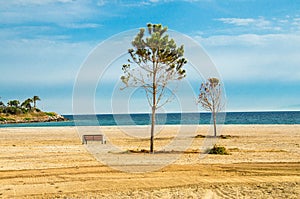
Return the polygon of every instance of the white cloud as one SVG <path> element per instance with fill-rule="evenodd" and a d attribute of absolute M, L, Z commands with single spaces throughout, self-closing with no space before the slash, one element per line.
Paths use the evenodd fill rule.
<path fill-rule="evenodd" d="M 11 24 L 30 23 L 41 22 L 58 24 L 69 23 L 77 22 L 81 20 L 85 20 L 90 17 L 95 15 L 97 12 L 95 8 L 89 4 L 89 1 L 77 0 L 79 1 L 63 0 L 55 0 L 37 1 L 33 0 L 29 1 L 16 0 L 11 2 L 6 0 L 5 3 L 0 3 L 0 23 L 8 25 Z"/>
<path fill-rule="evenodd" d="M 272 22 L 263 18 L 264 17 L 261 17 L 257 19 L 253 18 L 221 18 L 217 19 L 217 20 L 222 22 L 226 24 L 231 24 L 237 26 L 252 26 L 261 29 L 273 29 L 272 24 Z"/>
<path fill-rule="evenodd" d="M 4 1 L 0 2 L 0 5 L 7 6 L 12 6 L 21 5 L 21 6 L 28 5 L 26 6 L 31 5 L 42 5 L 54 3 L 71 3 L 75 1 L 73 0 L 12 0 L 8 1 Z"/>
<path fill-rule="evenodd" d="M 229 35 L 223 35 L 211 36 L 207 38 L 205 38 L 198 36 L 195 37 L 201 44 L 210 46 L 211 47 L 220 47 L 229 46 L 233 45 L 238 44 L 241 46 L 254 46 L 262 44 L 262 37 L 258 36 L 260 35 L 252 34 L 244 34 L 242 35 L 233 36 Z"/>
<path fill-rule="evenodd" d="M 291 24 L 297 28 L 300 29 L 300 18 L 294 18 Z"/>
<path fill-rule="evenodd" d="M 79 29 L 95 28 L 101 27 L 101 25 L 100 24 L 92 23 L 73 23 L 69 24 L 64 24 L 63 26 L 68 28 Z"/>
<path fill-rule="evenodd" d="M 269 34 L 265 35 L 247 34 L 249 35 L 227 36 L 214 36 L 206 38 L 200 37 L 196 37 L 194 38 L 203 45 L 214 62 L 225 80 L 239 82 L 250 81 L 248 82 L 267 81 L 293 81 L 300 82 L 300 56 L 299 58 L 300 35 L 294 34 Z"/>
<path fill-rule="evenodd" d="M 255 21 L 255 19 L 249 18 L 220 18 L 216 20 L 226 23 L 224 24 L 231 24 L 241 26 L 246 26 L 254 23 Z"/>
<path fill-rule="evenodd" d="M 286 19 L 281 19 L 277 21 L 280 23 L 281 23 L 285 24 L 290 22 Z M 274 18 L 274 20 L 275 20 L 275 19 Z"/>
<path fill-rule="evenodd" d="M 250 32 L 260 32 L 265 30 L 277 33 L 285 33 L 299 31 L 300 29 L 300 18 L 295 17 L 293 18 L 289 16 L 288 17 L 280 18 L 265 19 L 264 17 L 254 18 L 223 18 L 215 19 L 229 25 L 235 26 L 236 30 L 239 31 L 242 29 L 238 29 L 242 27 L 244 32 L 246 30 Z M 246 26 L 247 29 L 245 29 Z"/>

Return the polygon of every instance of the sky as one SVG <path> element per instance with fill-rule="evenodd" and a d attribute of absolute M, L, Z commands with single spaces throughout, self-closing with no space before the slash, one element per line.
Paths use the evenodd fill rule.
<path fill-rule="evenodd" d="M 185 35 L 198 43 L 214 63 L 221 77 L 226 96 L 226 111 L 269 111 L 300 110 L 300 1 L 296 0 L 180 0 L 145 0 L 141 1 L 125 0 L 14 0 L 8 1 L 0 0 L 0 92 L 1 100 L 5 102 L 14 99 L 24 100 L 35 95 L 39 96 L 42 100 L 36 105 L 46 111 L 53 111 L 63 114 L 74 114 L 74 88 L 81 70 L 95 48 L 116 35 L 127 31 L 145 27 L 147 23 L 160 23 L 175 31 Z M 113 77 L 119 77 L 122 73 L 121 69 L 122 55 L 117 59 L 112 61 L 111 67 L 119 67 L 120 71 L 107 69 L 104 76 L 98 79 L 93 104 L 82 104 L 81 113 L 89 113 L 88 106 L 93 107 L 96 113 L 124 112 L 117 107 L 124 103 L 128 108 L 124 111 L 135 112 L 146 112 L 150 110 L 140 89 L 128 94 L 124 90 L 124 96 L 130 95 L 130 100 L 123 100 L 122 93 L 118 88 L 118 82 L 112 82 Z M 200 111 L 190 96 L 189 107 L 183 110 L 178 99 L 167 105 L 162 111 L 168 112 L 187 111 Z M 203 79 L 188 81 L 196 95 Z M 185 100 L 185 87 L 181 86 L 177 96 Z M 99 67 L 107 67 L 101 65 L 101 55 L 99 61 Z M 107 53 L 114 52 L 114 49 L 108 49 Z M 187 67 L 187 77 L 189 77 L 189 72 Z"/>

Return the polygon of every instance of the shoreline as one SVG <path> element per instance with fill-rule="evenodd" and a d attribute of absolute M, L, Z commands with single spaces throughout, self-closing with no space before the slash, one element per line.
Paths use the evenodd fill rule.
<path fill-rule="evenodd" d="M 40 124 L 47 123 L 53 123 L 58 121 L 48 121 L 50 122 L 44 121 L 46 122 L 29 122 L 11 123 L 7 123 L 5 124 L 0 122 L 0 129 L 11 128 L 21 129 L 24 128 L 66 128 L 70 127 L 75 128 L 98 128 L 96 127 L 103 128 L 110 128 L 108 127 L 117 128 L 143 128 L 151 126 L 151 124 L 145 125 L 96 125 L 98 126 L 89 125 L 85 126 L 81 125 L 77 125 L 59 126 L 13 126 L 13 124 L 35 124 L 42 123 Z M 245 126 L 243 127 L 249 126 L 253 126 L 251 127 L 258 126 L 286 126 L 299 126 L 300 128 L 300 124 L 217 124 L 217 127 L 224 127 L 237 126 L 235 127 L 241 126 Z M 213 124 L 173 124 L 157 125 L 157 124 L 154 126 L 159 127 L 208 127 L 212 127 Z M 60 122 L 67 122 L 71 120 L 69 120 L 64 120 Z M 12 126 L 3 126 L 7 124 Z"/>

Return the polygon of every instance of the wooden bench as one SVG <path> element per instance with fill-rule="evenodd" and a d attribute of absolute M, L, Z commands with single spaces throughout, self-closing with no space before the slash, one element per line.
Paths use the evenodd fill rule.
<path fill-rule="evenodd" d="M 102 144 L 106 144 L 106 139 L 105 141 L 104 135 L 100 134 L 95 134 L 93 135 L 83 135 L 82 138 L 82 144 L 87 144 L 88 141 L 101 141 Z"/>

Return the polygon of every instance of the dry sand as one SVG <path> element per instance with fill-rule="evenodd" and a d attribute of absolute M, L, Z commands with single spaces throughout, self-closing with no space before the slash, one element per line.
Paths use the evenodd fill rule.
<path fill-rule="evenodd" d="M 209 126 L 170 126 L 158 127 L 154 148 L 163 152 L 152 155 L 140 153 L 136 154 L 121 153 L 128 149 L 140 150 L 149 148 L 148 127 L 99 127 L 82 127 L 78 130 L 74 127 L 30 128 L 0 128 L 0 198 L 299 198 L 300 192 L 300 125 L 224 125 L 222 135 L 231 135 L 226 139 L 216 139 L 194 138 L 195 135 L 206 135 L 209 130 Z M 82 146 L 79 134 L 101 132 L 107 136 L 107 145 L 101 145 L 97 142 Z M 203 155 L 192 152 L 199 151 L 204 151 L 214 142 L 227 148 L 232 155 Z M 145 172 L 133 173 L 135 171 L 149 171 Z M 178 153 L 185 150 L 187 153 Z"/>

